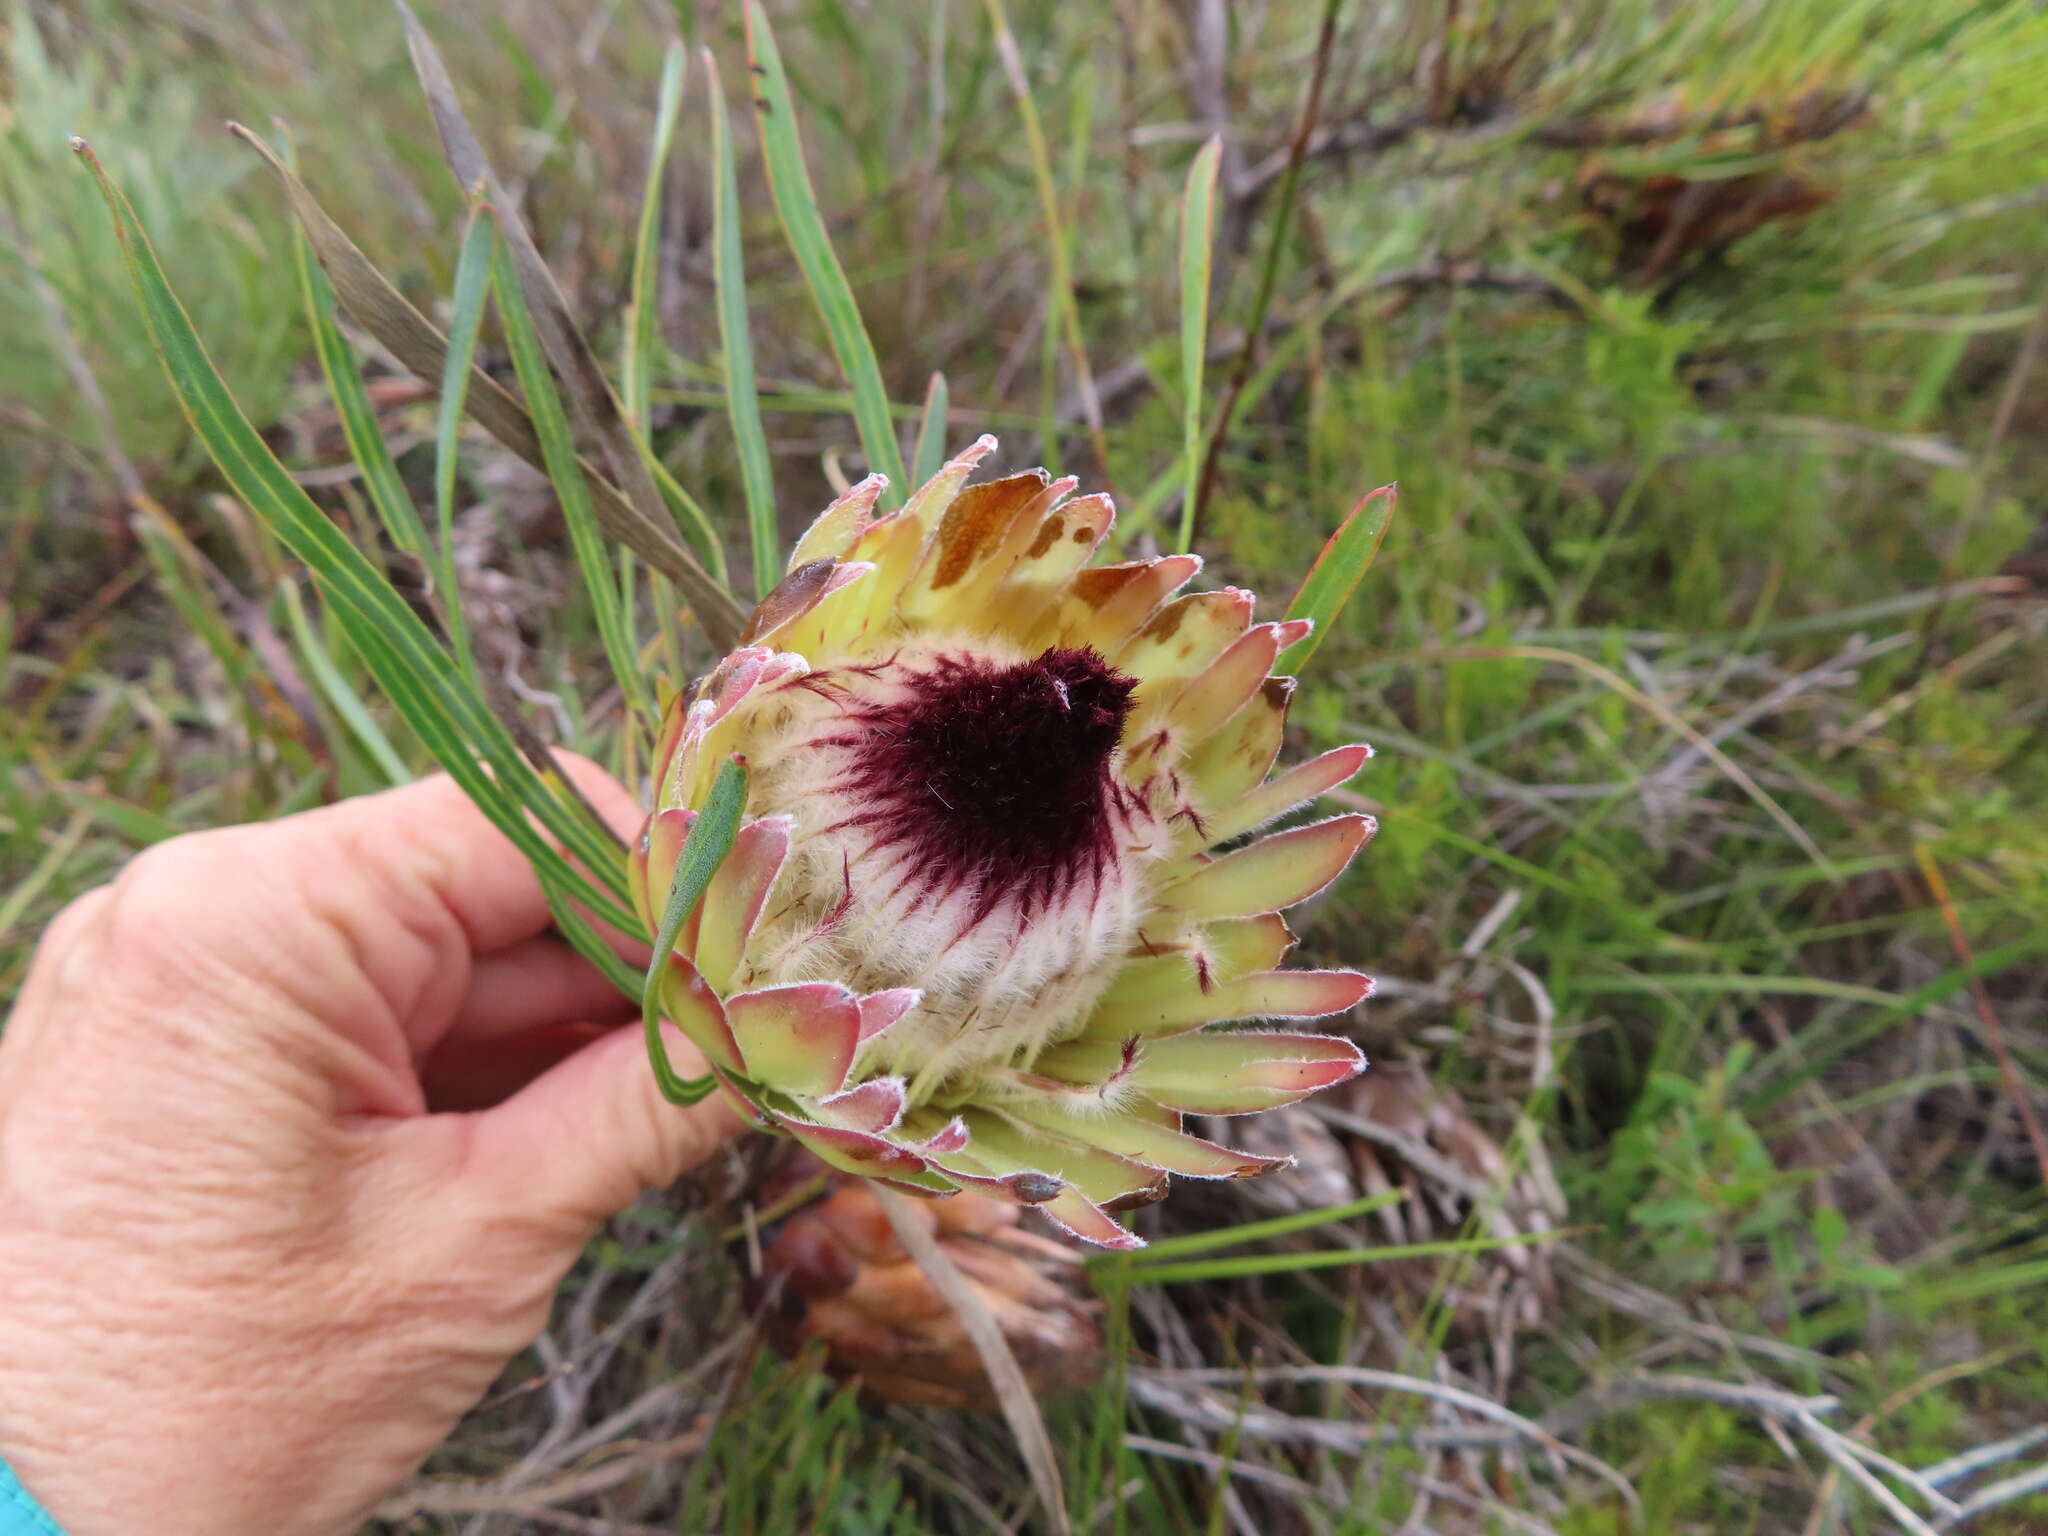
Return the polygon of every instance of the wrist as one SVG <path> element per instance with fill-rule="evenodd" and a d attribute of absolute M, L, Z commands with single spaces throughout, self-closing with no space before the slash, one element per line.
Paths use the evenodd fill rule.
<path fill-rule="evenodd" d="M 50 1514 L 19 1481 L 4 1457 L 0 1457 L 0 1536 L 66 1536 Z"/>

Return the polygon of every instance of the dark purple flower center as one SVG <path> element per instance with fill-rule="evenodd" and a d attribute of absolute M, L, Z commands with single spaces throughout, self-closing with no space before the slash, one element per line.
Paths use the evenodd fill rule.
<path fill-rule="evenodd" d="M 848 787 L 872 807 L 862 818 L 882 841 L 903 845 L 920 866 L 920 881 L 935 892 L 978 880 L 983 915 L 1004 899 L 1016 898 L 1029 913 L 1078 880 L 1097 879 L 1115 852 L 1116 796 L 1109 765 L 1131 707 L 1135 679 L 1115 671 L 1094 649 L 1050 649 L 1026 662 L 1007 665 L 971 656 L 943 656 L 912 680 L 904 697 L 862 711 Z"/>

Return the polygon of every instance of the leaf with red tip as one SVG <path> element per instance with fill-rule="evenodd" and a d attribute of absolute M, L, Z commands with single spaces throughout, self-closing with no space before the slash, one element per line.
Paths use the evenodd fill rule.
<path fill-rule="evenodd" d="M 1014 1204 L 1033 1205 L 1052 1199 L 1066 1187 L 1058 1178 L 1039 1170 L 1027 1169 L 996 1172 L 967 1151 L 927 1155 L 930 1163 L 963 1188 Z"/>
<path fill-rule="evenodd" d="M 966 1115 L 970 1133 L 969 1151 L 975 1159 L 998 1172 L 1027 1169 L 1044 1172 L 1079 1190 L 1092 1202 L 1111 1211 L 1152 1203 L 1165 1194 L 1165 1180 L 1158 1170 L 1131 1161 L 1101 1147 L 1048 1134 L 1032 1126 L 986 1111 L 969 1110 Z"/>
<path fill-rule="evenodd" d="M 793 818 L 775 815 L 743 825 L 729 853 L 714 874 L 703 898 L 693 954 L 698 968 L 721 990 L 731 989 L 747 944 L 789 850 Z"/>
<path fill-rule="evenodd" d="M 1231 1179 L 1260 1176 L 1291 1165 L 1292 1158 L 1261 1156 L 1225 1147 L 1184 1132 L 1145 1115 L 1133 1113 L 1079 1114 L 1051 1101 L 1009 1101 L 1006 1109 L 1052 1131 L 1102 1147 L 1130 1160 L 1174 1175 L 1206 1179 Z M 1178 1114 L 1167 1117 L 1178 1122 Z"/>
<path fill-rule="evenodd" d="M 887 483 L 886 476 L 874 472 L 852 486 L 821 513 L 798 540 L 786 566 L 788 573 L 819 559 L 841 560 L 870 525 L 874 506 Z"/>
<path fill-rule="evenodd" d="M 899 598 L 899 610 L 909 622 L 929 621 L 941 615 L 977 616 L 986 587 L 1015 557 L 1011 536 L 1013 526 L 1028 519 L 1026 533 L 1040 519 L 1051 478 L 1040 468 L 962 488 L 938 519 L 917 569 Z M 1062 494 L 1073 488 L 1073 481 L 1064 481 Z"/>
<path fill-rule="evenodd" d="M 1353 778 L 1373 755 L 1370 747 L 1360 744 L 1334 749 L 1293 767 L 1227 807 L 1223 807 L 1206 819 L 1203 830 L 1206 845 L 1212 846 L 1244 834 L 1270 822 Z"/>
<path fill-rule="evenodd" d="M 1283 910 L 1319 893 L 1334 881 L 1376 827 L 1372 817 L 1351 814 L 1283 832 L 1209 862 L 1161 892 L 1159 903 L 1200 918 L 1233 917 Z"/>
<path fill-rule="evenodd" d="M 1254 971 L 1276 969 L 1294 947 L 1294 936 L 1278 913 L 1265 913 L 1243 918 L 1220 919 L 1188 931 L 1177 943 L 1126 960 L 1098 1001 L 1098 1005 L 1147 1003 L 1178 997 L 1191 990 L 1206 991 Z"/>
<path fill-rule="evenodd" d="M 938 1156 L 959 1152 L 967 1146 L 970 1138 L 965 1121 L 957 1115 L 949 1118 L 937 1130 L 929 1130 L 925 1124 L 917 1127 L 921 1138 L 910 1143 L 921 1153 Z"/>
<path fill-rule="evenodd" d="M 677 860 L 697 813 L 682 807 L 654 812 L 644 824 L 629 852 L 628 866 L 629 888 L 640 916 L 645 920 L 652 938 L 674 879 Z"/>
<path fill-rule="evenodd" d="M 1279 636 L 1280 648 L 1284 652 L 1308 638 L 1316 627 L 1314 618 L 1296 618 L 1282 621 L 1275 626 Z"/>
<path fill-rule="evenodd" d="M 1395 508 L 1396 488 L 1389 484 L 1366 494 L 1326 543 L 1286 612 L 1289 619 L 1313 619 L 1315 631 L 1289 648 L 1278 663 L 1283 671 L 1298 672 L 1308 661 L 1379 552 Z"/>
<path fill-rule="evenodd" d="M 959 1194 L 959 1186 L 949 1177 L 928 1168 L 916 1174 L 870 1175 L 878 1184 L 921 1199 L 930 1200 L 944 1199 Z"/>
<path fill-rule="evenodd" d="M 670 764 L 679 744 L 689 703 L 689 695 L 686 689 L 673 694 L 664 708 L 661 725 L 654 743 L 650 760 L 656 783 L 665 781 Z"/>
<path fill-rule="evenodd" d="M 770 1106 L 767 1110 L 771 1120 L 830 1166 L 859 1176 L 893 1178 L 914 1181 L 927 1170 L 925 1159 L 881 1135 L 804 1120 Z"/>
<path fill-rule="evenodd" d="M 859 1000 L 860 1020 L 858 1041 L 864 1045 L 902 1018 L 922 1000 L 923 992 L 916 988 L 895 988 L 871 994 Z"/>
<path fill-rule="evenodd" d="M 659 1000 L 662 1013 L 714 1064 L 735 1072 L 744 1070 L 742 1055 L 730 1029 L 720 997 L 700 973 L 680 954 L 672 954 L 662 981 Z"/>
<path fill-rule="evenodd" d="M 697 702 L 708 707 L 705 713 L 705 726 L 716 724 L 732 711 L 759 683 L 763 669 L 777 654 L 773 647 L 747 646 L 728 653 L 698 691 Z"/>
<path fill-rule="evenodd" d="M 906 1101 L 906 1084 L 902 1078 L 892 1076 L 872 1079 L 833 1095 L 809 1100 L 806 1106 L 823 1122 L 880 1135 L 895 1130 L 903 1118 Z"/>
<path fill-rule="evenodd" d="M 1010 567 L 985 609 L 995 627 L 1010 635 L 1031 635 L 1047 617 L 1047 611 L 1069 579 L 1087 564 L 1114 521 L 1114 510 L 1108 498 L 1099 494 L 1075 498 L 1045 513 L 1022 552 Z"/>
<path fill-rule="evenodd" d="M 1118 671 L 1139 679 L 1138 699 L 1150 704 L 1166 704 L 1223 654 L 1246 631 L 1254 612 L 1255 596 L 1244 589 L 1226 588 L 1186 595 L 1162 607 L 1112 659 Z"/>
<path fill-rule="evenodd" d="M 1249 628 L 1189 684 L 1166 709 L 1167 719 L 1183 745 L 1204 740 L 1214 733 L 1259 691 L 1280 649 L 1280 626 L 1269 624 Z"/>
<path fill-rule="evenodd" d="M 1145 1242 L 1070 1185 L 1052 1199 L 1037 1206 L 1057 1227 L 1080 1240 L 1108 1249 L 1125 1251 L 1144 1248 Z"/>
<path fill-rule="evenodd" d="M 1084 1041 L 1120 1040 L 1128 1036 L 1168 1034 L 1233 1020 L 1265 1018 L 1317 1018 L 1342 1013 L 1362 1001 L 1371 992 L 1371 979 L 1350 971 L 1277 970 L 1253 972 L 1229 981 L 1215 982 L 1207 991 L 1192 986 L 1176 994 L 1139 1000 L 1105 1001 L 1092 1014 L 1080 1039 Z M 1059 1077 L 1062 1045 L 1041 1056 L 1038 1069 Z"/>
<path fill-rule="evenodd" d="M 1170 596 L 1199 572 L 1202 562 L 1198 555 L 1178 555 L 1083 569 L 1075 575 L 1066 597 L 1037 642 L 1092 646 L 1105 655 L 1115 654 Z"/>
<path fill-rule="evenodd" d="M 825 1095 L 839 1092 L 845 1085 L 859 1040 L 860 1010 L 854 994 L 836 982 L 786 984 L 741 994 L 726 1000 L 726 1017 L 745 1064 L 742 1070 L 758 1082 L 793 1095 Z"/>
<path fill-rule="evenodd" d="M 1244 705 L 1189 755 L 1180 775 L 1194 792 L 1203 815 L 1227 809 L 1264 779 L 1280 751 L 1288 711 L 1296 685 L 1292 678 L 1268 677 Z"/>
<path fill-rule="evenodd" d="M 984 433 L 966 448 L 945 463 L 934 476 L 911 493 L 899 516 L 924 521 L 927 526 L 951 504 L 975 467 L 998 446 L 994 435 Z"/>
<path fill-rule="evenodd" d="M 1354 1042 L 1335 1036 L 1265 1033 L 1212 1033 L 1187 1035 L 1147 1042 L 1132 1079 L 1155 1102 L 1184 1112 L 1223 1115 L 1252 1113 L 1291 1103 L 1321 1089 L 1352 1079 L 1366 1068 L 1365 1058 Z"/>

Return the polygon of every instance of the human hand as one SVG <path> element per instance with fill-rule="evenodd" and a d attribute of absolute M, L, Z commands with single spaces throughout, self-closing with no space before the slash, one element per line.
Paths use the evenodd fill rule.
<path fill-rule="evenodd" d="M 48 928 L 0 1048 L 0 1455 L 72 1536 L 319 1536 L 349 1530 L 438 1443 L 544 1324 L 555 1287 L 601 1220 L 705 1158 L 736 1123 L 717 1095 L 686 1111 L 658 1096 L 632 1006 L 557 938 L 530 868 L 447 778 L 276 821 L 180 837 L 141 854 L 115 882 L 78 900 Z M 638 817 L 622 787 L 583 764 L 579 784 L 620 825 Z M 701 1070 L 692 1048 L 670 1032 L 679 1071 Z"/>

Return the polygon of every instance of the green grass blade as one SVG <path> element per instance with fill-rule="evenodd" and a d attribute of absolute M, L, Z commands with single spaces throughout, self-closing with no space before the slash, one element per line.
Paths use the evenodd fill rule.
<path fill-rule="evenodd" d="M 436 430 L 435 486 L 439 577 L 459 665 L 466 676 L 476 676 L 470 637 L 462 611 L 454 554 L 454 503 L 460 428 L 496 251 L 497 225 L 489 209 L 473 209 L 463 237 L 456 272 L 446 359 L 441 378 Z"/>
<path fill-rule="evenodd" d="M 686 55 L 680 44 L 672 43 L 665 52 L 657 105 L 655 132 L 639 214 L 630 282 L 625 341 L 621 358 L 621 399 L 628 421 L 644 438 L 649 431 L 649 389 L 656 342 L 658 254 L 664 183 L 683 95 Z"/>
<path fill-rule="evenodd" d="M 1294 1253 L 1266 1254 L 1158 1265 L 1134 1264 L 1128 1276 L 1133 1284 L 1187 1283 L 1390 1262 L 1398 1260 L 1490 1252 L 1502 1248 L 1556 1240 L 1560 1234 L 1541 1231 L 1502 1237 L 1439 1240 L 1416 1243 Z"/>
<path fill-rule="evenodd" d="M 232 489 L 310 571 L 337 608 L 351 642 L 433 754 L 534 866 L 558 913 L 576 918 L 567 901 L 581 901 L 603 920 L 632 933 L 641 927 L 625 902 L 624 861 L 608 832 L 547 787 L 488 708 L 391 584 L 306 495 L 243 415 L 199 340 L 128 201 L 113 185 L 82 140 L 73 141 L 106 199 L 153 346 L 195 432 Z M 574 868 L 535 826 L 528 813 L 587 866 L 589 875 Z"/>
<path fill-rule="evenodd" d="M 1309 618 L 1315 622 L 1311 633 L 1276 658 L 1274 672 L 1298 674 L 1315 652 L 1378 553 L 1393 515 L 1397 490 L 1391 485 L 1376 489 L 1362 498 L 1327 542 L 1287 609 L 1287 618 Z"/>
<path fill-rule="evenodd" d="M 757 0 L 748 0 L 745 11 L 750 61 L 756 90 L 755 106 L 771 194 L 787 240 L 803 274 L 835 354 L 853 392 L 855 419 L 870 468 L 888 476 L 890 483 L 882 498 L 885 509 L 899 504 L 906 491 L 905 471 L 875 350 L 862 322 L 848 280 L 831 246 L 804 160 L 789 84 L 765 12 Z"/>
<path fill-rule="evenodd" d="M 1196 155 L 1187 178 L 1182 210 L 1180 254 L 1182 384 L 1183 396 L 1183 495 L 1177 547 L 1184 551 L 1192 548 L 1201 470 L 1203 423 L 1203 373 L 1206 360 L 1209 296 L 1213 263 L 1214 196 L 1221 155 L 1221 138 L 1213 135 Z"/>
<path fill-rule="evenodd" d="M 421 380 L 440 379 L 447 350 L 445 338 L 368 259 L 268 145 L 241 125 L 229 124 L 230 131 L 260 155 L 280 181 L 343 308 Z M 606 530 L 681 589 L 713 643 L 728 649 L 744 626 L 746 614 L 724 585 L 695 558 L 669 518 L 649 515 L 593 465 L 589 468 L 595 509 Z M 498 440 L 531 465 L 544 467 L 539 444 L 521 403 L 494 378 L 472 370 L 469 413 Z"/>
<path fill-rule="evenodd" d="M 660 927 L 654 939 L 652 957 L 640 989 L 645 1037 L 653 1069 L 664 1097 L 679 1105 L 695 1104 L 712 1091 L 716 1081 L 710 1076 L 684 1080 L 674 1070 L 659 1032 L 661 982 L 680 931 L 735 841 L 745 803 L 747 773 L 736 758 L 723 764 L 680 851 L 673 881 L 665 899 Z"/>
<path fill-rule="evenodd" d="M 315 349 L 349 448 L 370 500 L 395 545 L 424 563 L 430 558 L 425 530 L 380 429 L 354 352 L 338 328 L 336 301 L 331 287 L 315 259 L 303 228 L 293 226 L 293 259 Z"/>
<path fill-rule="evenodd" d="M 412 774 L 355 689 L 349 683 L 309 619 L 296 584 L 286 580 L 280 586 L 292 639 L 308 676 L 389 785 L 395 786 L 410 782 Z"/>
<path fill-rule="evenodd" d="M 922 486 L 940 469 L 945 458 L 949 389 L 943 372 L 934 372 L 931 377 L 915 440 L 912 470 L 912 487 Z"/>
<path fill-rule="evenodd" d="M 495 261 L 495 292 L 513 362 L 593 607 L 606 655 L 629 708 L 644 721 L 653 719 L 653 703 L 640 668 L 627 613 L 614 580 L 611 549 L 597 523 L 575 449 L 566 410 L 556 388 L 537 332 L 504 245 L 500 244 Z"/>
<path fill-rule="evenodd" d="M 1406 1192 L 1397 1188 L 1339 1205 L 1153 1241 L 1145 1250 L 1130 1256 L 1132 1263 L 1142 1266 L 1170 1258 L 1185 1258 L 1195 1254 L 1252 1243 L 1343 1222 L 1406 1200 Z M 1123 1257 L 1119 1255 L 1099 1255 L 1090 1258 L 1090 1265 L 1098 1265 Z"/>
<path fill-rule="evenodd" d="M 985 0 L 984 6 L 998 58 L 1016 98 L 1049 250 L 1049 297 L 1059 316 L 1059 333 L 1064 337 L 1098 474 L 1109 488 L 1108 450 L 1100 402 L 1086 348 L 1072 274 L 1072 251 L 1047 141 L 1033 89 L 1001 0 Z M 1048 316 L 1045 341 L 1049 355 L 1053 348 L 1055 327 Z M 1085 156 L 1085 146 L 1075 144 L 1075 155 Z"/>
<path fill-rule="evenodd" d="M 741 237 L 739 191 L 729 115 L 716 65 L 708 49 L 702 56 L 710 79 L 709 99 L 713 168 L 713 250 L 716 299 L 727 406 L 737 451 L 748 518 L 756 594 L 765 597 L 782 575 L 769 452 L 760 410 L 750 331 Z"/>
<path fill-rule="evenodd" d="M 396 0 L 414 70 L 427 100 L 449 168 L 466 195 L 480 190 L 498 206 L 508 265 L 531 316 L 547 362 L 559 378 L 559 391 L 580 438 L 597 446 L 622 498 L 643 522 L 656 523 L 663 511 L 683 513 L 679 531 L 696 541 L 710 566 L 716 594 L 693 590 L 704 573 L 701 567 L 680 583 L 696 602 L 738 606 L 719 575 L 723 560 L 714 529 L 696 501 L 684 494 L 678 504 L 657 485 L 652 471 L 656 461 L 643 436 L 634 431 L 619 400 L 575 318 L 565 294 L 541 255 L 513 200 L 497 178 L 464 111 L 443 58 L 407 0 Z M 707 627 L 725 628 L 706 610 Z"/>

